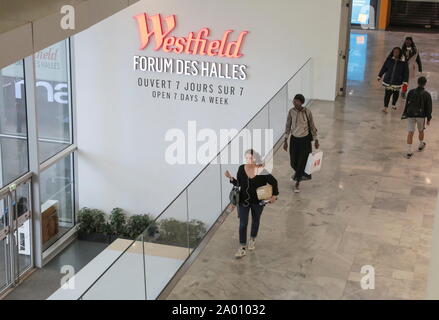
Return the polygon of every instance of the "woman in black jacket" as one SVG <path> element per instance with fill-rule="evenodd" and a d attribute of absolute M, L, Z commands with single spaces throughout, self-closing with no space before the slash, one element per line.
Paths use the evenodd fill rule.
<path fill-rule="evenodd" d="M 231 175 L 229 171 L 225 171 L 225 175 L 233 185 L 240 187 L 240 191 L 238 209 L 238 213 L 240 221 L 239 230 L 239 236 L 240 246 L 234 257 L 241 258 L 246 255 L 247 243 L 247 230 L 250 210 L 252 217 L 252 221 L 250 239 L 248 246 L 248 250 L 255 250 L 255 243 L 259 228 L 260 220 L 265 204 L 261 202 L 258 198 L 256 190 L 260 187 L 264 186 L 268 184 L 272 186 L 273 190 L 273 195 L 268 202 L 273 204 L 277 199 L 278 193 L 278 184 L 276 179 L 265 170 L 259 155 L 254 150 L 250 149 L 245 154 L 247 164 L 239 166 L 236 179 Z"/>
<path fill-rule="evenodd" d="M 408 84 L 409 71 L 407 62 L 404 60 L 403 55 L 402 49 L 398 47 L 395 47 L 390 54 L 386 60 L 378 76 L 378 81 L 382 81 L 383 85 L 385 88 L 384 107 L 383 112 L 387 113 L 390 101 L 393 95 L 392 104 L 392 109 L 396 110 L 396 104 L 399 98 L 400 91 L 403 84 Z"/>

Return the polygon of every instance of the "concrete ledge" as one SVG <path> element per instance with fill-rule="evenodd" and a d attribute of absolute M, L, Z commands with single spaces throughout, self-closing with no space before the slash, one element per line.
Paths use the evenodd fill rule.
<path fill-rule="evenodd" d="M 32 24 L 31 23 L 27 23 L 10 31 L 8 31 L 0 34 L 0 69 L 13 63 L 23 58 L 33 54 Z"/>
<path fill-rule="evenodd" d="M 0 65 L 0 69 L 13 63 L 49 46 L 54 44 L 82 31 L 103 20 L 139 1 L 137 0 L 92 0 L 70 1 L 51 0 L 44 4 L 47 8 L 42 8 L 38 2 L 31 0 L 27 0 L 19 4 L 27 14 L 20 15 L 22 20 L 22 24 L 10 30 L 0 33 Z M 61 6 L 66 4 L 72 5 L 75 9 L 75 16 L 76 18 L 74 30 L 65 30 L 61 28 L 60 23 L 62 16 L 60 12 Z M 33 19 L 28 12 L 32 12 L 32 7 L 36 7 L 35 12 L 39 14 Z M 40 15 L 42 10 L 46 10 L 43 16 Z M 7 13 L 3 12 L 2 17 Z"/>

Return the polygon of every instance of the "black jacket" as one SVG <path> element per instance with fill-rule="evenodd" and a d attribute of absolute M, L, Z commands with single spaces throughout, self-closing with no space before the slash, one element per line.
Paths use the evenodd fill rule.
<path fill-rule="evenodd" d="M 407 96 L 405 109 L 402 116 L 403 119 L 410 118 L 426 118 L 429 122 L 432 118 L 432 98 L 429 92 L 427 92 L 423 87 L 418 87 L 418 88 L 410 90 Z"/>
<path fill-rule="evenodd" d="M 258 199 L 256 190 L 260 187 L 270 184 L 273 189 L 273 195 L 279 195 L 278 187 L 278 183 L 276 179 L 270 174 L 265 170 L 262 173 L 251 179 L 247 176 L 244 165 L 241 165 L 238 170 L 237 174 L 237 178 L 230 182 L 235 185 L 240 187 L 240 193 L 239 198 L 240 204 L 256 204 L 261 201 Z"/>
<path fill-rule="evenodd" d="M 408 83 L 409 74 L 409 70 L 407 62 L 393 59 L 393 57 L 386 58 L 386 60 L 378 76 L 382 78 L 384 74 L 383 85 L 393 85 L 400 86 L 404 83 Z"/>

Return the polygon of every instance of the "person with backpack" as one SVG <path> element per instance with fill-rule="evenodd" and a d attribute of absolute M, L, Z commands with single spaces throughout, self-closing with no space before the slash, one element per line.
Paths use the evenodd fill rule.
<path fill-rule="evenodd" d="M 235 255 L 236 258 L 241 258 L 245 256 L 248 250 L 255 250 L 255 244 L 259 229 L 261 216 L 266 204 L 275 202 L 279 194 L 278 183 L 276 179 L 264 169 L 261 157 L 255 150 L 251 149 L 245 152 L 246 164 L 239 167 L 236 178 L 231 175 L 229 171 L 225 171 L 225 177 L 227 177 L 233 185 L 239 187 L 239 202 L 237 205 L 239 220 L 239 241 L 240 245 Z M 272 185 L 272 193 L 271 198 L 265 201 L 259 200 L 258 193 L 258 189 L 267 185 Z M 250 239 L 247 247 L 247 233 L 250 211 L 252 218 Z"/>
<path fill-rule="evenodd" d="M 407 152 L 405 156 L 409 160 L 413 155 L 412 148 L 414 133 L 417 125 L 419 133 L 419 144 L 418 151 L 421 152 L 426 149 L 426 143 L 424 142 L 425 134 L 425 124 L 429 126 L 432 118 L 432 99 L 431 94 L 424 89 L 428 80 L 424 77 L 420 77 L 418 80 L 418 87 L 409 91 L 404 112 L 403 111 L 402 119 L 407 119 L 408 123 Z"/>
<path fill-rule="evenodd" d="M 379 73 L 378 77 L 378 81 L 382 81 L 383 85 L 385 88 L 384 107 L 382 111 L 387 114 L 389 105 L 391 99 L 392 97 L 392 109 L 395 110 L 397 109 L 396 105 L 399 98 L 400 92 L 403 85 L 408 83 L 409 71 L 407 62 L 404 59 L 402 49 L 398 47 L 395 47 L 390 54 L 383 65 Z"/>

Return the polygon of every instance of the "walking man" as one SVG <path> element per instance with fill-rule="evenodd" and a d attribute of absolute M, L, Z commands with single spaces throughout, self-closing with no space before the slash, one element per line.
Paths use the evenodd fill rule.
<path fill-rule="evenodd" d="M 424 141 L 425 136 L 424 132 L 426 128 L 425 123 L 429 126 L 432 118 L 432 98 L 429 92 L 424 89 L 428 80 L 424 77 L 420 77 L 418 80 L 418 87 L 409 91 L 404 112 L 401 119 L 407 119 L 408 123 L 407 152 L 405 158 L 410 159 L 413 155 L 412 146 L 416 126 L 419 132 L 419 144 L 418 151 L 421 152 L 426 148 L 426 144 Z"/>

